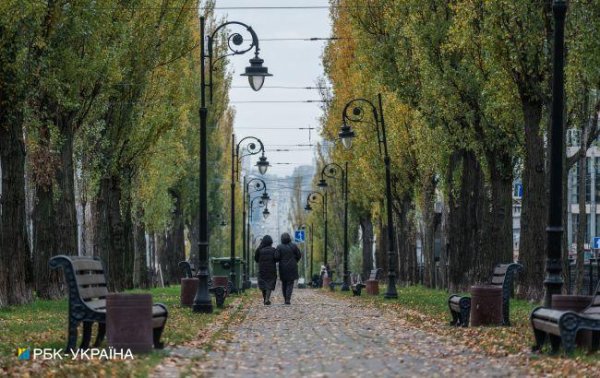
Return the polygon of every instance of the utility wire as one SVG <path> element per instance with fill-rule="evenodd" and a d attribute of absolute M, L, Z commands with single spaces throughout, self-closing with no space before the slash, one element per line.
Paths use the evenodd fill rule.
<path fill-rule="evenodd" d="M 321 103 L 326 102 L 323 100 L 249 100 L 245 101 L 230 101 L 230 103 Z"/>
<path fill-rule="evenodd" d="M 272 86 L 264 86 L 260 89 L 299 89 L 312 90 L 331 89 L 331 87 L 326 87 L 304 86 L 276 86 L 270 85 Z M 242 85 L 238 86 L 231 86 L 231 88 L 236 89 L 250 89 L 252 88 L 247 85 Z"/>
<path fill-rule="evenodd" d="M 235 127 L 236 130 L 245 130 L 243 129 L 250 130 L 314 130 L 317 128 L 311 127 Z"/>

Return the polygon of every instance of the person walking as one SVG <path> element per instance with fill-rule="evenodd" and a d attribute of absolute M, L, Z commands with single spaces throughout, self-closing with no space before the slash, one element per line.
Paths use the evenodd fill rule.
<path fill-rule="evenodd" d="M 275 256 L 276 250 L 272 245 L 273 241 L 270 235 L 265 235 L 262 239 L 261 243 L 255 252 L 254 258 L 258 265 L 258 286 L 263 295 L 263 301 L 265 305 L 271 305 L 270 297 L 273 290 L 275 289 L 277 276 Z"/>
<path fill-rule="evenodd" d="M 299 278 L 297 263 L 302 257 L 299 249 L 295 244 L 291 242 L 291 236 L 287 233 L 283 233 L 281 236 L 281 242 L 278 246 L 275 253 L 275 259 L 279 264 L 279 275 L 282 282 L 282 290 L 286 306 L 287 305 L 291 304 L 291 298 L 293 289 L 294 281 Z"/>

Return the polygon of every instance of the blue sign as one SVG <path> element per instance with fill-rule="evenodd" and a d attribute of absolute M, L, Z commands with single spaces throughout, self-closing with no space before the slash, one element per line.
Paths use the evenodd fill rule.
<path fill-rule="evenodd" d="M 594 237 L 593 240 L 593 244 L 592 248 L 595 249 L 600 249 L 600 237 Z"/>
<path fill-rule="evenodd" d="M 305 242 L 305 231 L 303 230 L 296 230 L 294 234 L 295 242 Z"/>
<path fill-rule="evenodd" d="M 523 185 L 519 183 L 517 184 L 515 184 L 514 191 L 514 197 L 518 198 L 522 198 L 523 196 Z"/>

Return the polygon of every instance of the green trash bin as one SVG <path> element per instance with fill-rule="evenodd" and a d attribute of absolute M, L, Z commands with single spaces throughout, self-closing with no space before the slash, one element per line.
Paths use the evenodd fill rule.
<path fill-rule="evenodd" d="M 225 276 L 230 278 L 231 268 L 231 258 L 227 257 L 211 257 L 211 272 L 213 276 Z M 234 261 L 235 261 L 235 286 L 238 290 L 241 289 L 241 285 L 243 277 L 243 267 L 245 263 L 237 256 Z"/>

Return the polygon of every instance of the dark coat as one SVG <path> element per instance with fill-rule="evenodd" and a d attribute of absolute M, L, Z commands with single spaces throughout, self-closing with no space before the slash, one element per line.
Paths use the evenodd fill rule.
<path fill-rule="evenodd" d="M 258 265 L 258 287 L 262 290 L 274 290 L 275 288 L 277 277 L 275 257 L 276 249 L 271 245 L 259 247 L 255 252 L 254 258 Z"/>
<path fill-rule="evenodd" d="M 293 281 L 299 278 L 297 263 L 301 258 L 301 253 L 299 249 L 295 244 L 291 242 L 291 238 L 288 233 L 283 233 L 281 240 L 282 244 L 279 244 L 276 250 L 275 259 L 279 264 L 279 273 L 281 281 Z"/>

